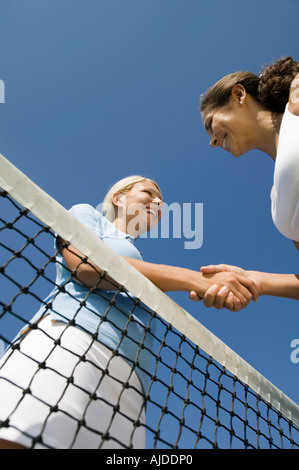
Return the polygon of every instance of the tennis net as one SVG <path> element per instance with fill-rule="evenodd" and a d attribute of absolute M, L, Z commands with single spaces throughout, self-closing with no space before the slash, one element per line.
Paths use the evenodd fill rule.
<path fill-rule="evenodd" d="M 0 416 L 0 430 L 22 431 L 26 436 L 28 448 L 54 447 L 45 437 L 46 425 L 61 412 L 75 424 L 73 434 L 65 447 L 74 448 L 81 430 L 97 435 L 97 447 L 102 448 L 109 442 L 110 447 L 134 448 L 134 435 L 142 427 L 146 433 L 146 448 L 153 449 L 255 448 L 299 448 L 299 407 L 205 327 L 130 265 L 6 159 L 0 155 L 0 283 L 1 287 L 0 306 L 0 340 L 7 350 L 0 363 L 0 382 L 18 389 L 19 399 L 5 416 Z M 31 381 L 24 386 L 17 377 L 7 377 L 4 372 L 15 350 L 22 355 L 22 340 L 30 337 L 31 331 L 41 329 L 38 322 L 30 325 L 30 320 L 42 304 L 45 316 L 54 306 L 45 301 L 50 291 L 56 289 L 58 294 L 66 291 L 66 284 L 74 282 L 75 273 L 70 271 L 68 282 L 63 285 L 56 284 L 56 268 L 61 262 L 61 251 L 71 246 L 83 254 L 79 261 L 97 266 L 102 271 L 101 280 L 114 279 L 115 285 L 109 308 L 98 319 L 98 328 L 110 322 L 111 308 L 118 308 L 117 296 L 126 296 L 127 310 L 120 313 L 124 316 L 123 327 L 113 323 L 113 329 L 119 329 L 119 349 L 112 351 L 112 357 L 123 357 L 121 343 L 130 337 L 130 328 L 136 321 L 134 309 L 141 309 L 146 320 L 141 329 L 140 342 L 136 344 L 134 357 L 124 358 L 130 366 L 127 379 L 112 377 L 119 387 L 119 397 L 113 405 L 107 398 L 101 398 L 112 409 L 105 429 L 94 429 L 87 419 L 87 410 L 90 404 L 100 400 L 97 389 L 109 372 L 109 367 L 97 368 L 97 381 L 94 390 L 86 390 L 74 382 L 74 370 L 89 361 L 88 351 L 96 341 L 96 336 L 90 333 L 90 344 L 82 354 L 76 354 L 73 370 L 69 376 L 57 372 L 65 381 L 65 387 L 54 403 L 50 403 L 44 398 L 35 397 L 32 385 L 36 376 L 49 367 L 49 357 L 60 342 L 56 339 L 48 355 L 41 361 L 30 358 L 36 365 Z M 130 387 L 143 399 L 138 415 L 125 417 L 131 425 L 131 431 L 125 443 L 114 431 L 113 422 L 117 415 L 126 413 L 120 408 L 120 396 Z M 40 402 L 46 410 L 43 423 L 33 431 L 20 429 L 15 416 L 28 395 Z M 60 408 L 63 396 L 70 383 L 86 396 L 82 417 Z M 148 385 L 142 392 L 129 383 L 133 370 L 144 376 Z M 100 284 L 86 293 L 85 307 L 91 294 L 103 296 Z M 150 355 L 150 368 L 143 369 L 142 354 Z M 76 316 L 82 307 L 82 301 L 69 325 L 76 326 Z M 15 341 L 15 335 L 23 328 L 28 328 L 23 336 Z M 55 244 L 57 237 L 64 241 L 63 245 Z M 141 417 L 145 410 L 145 422 Z"/>

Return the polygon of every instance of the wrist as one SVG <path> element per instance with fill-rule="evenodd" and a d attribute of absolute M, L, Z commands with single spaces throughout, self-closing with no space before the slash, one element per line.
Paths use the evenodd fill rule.
<path fill-rule="evenodd" d="M 246 271 L 247 275 L 254 281 L 259 292 L 259 295 L 266 295 L 266 287 L 263 276 L 263 273 L 256 271 Z"/>
<path fill-rule="evenodd" d="M 249 275 L 253 279 L 257 286 L 260 291 L 260 295 L 267 295 L 295 299 L 299 300 L 299 276 L 292 274 L 287 274 L 265 273 L 261 272 L 251 271 Z"/>
<path fill-rule="evenodd" d="M 200 272 L 189 270 L 186 276 L 186 281 L 188 286 L 186 290 L 191 291 L 195 291 L 199 297 L 204 297 L 206 291 L 210 285 L 212 283 L 209 283 L 208 279 Z"/>

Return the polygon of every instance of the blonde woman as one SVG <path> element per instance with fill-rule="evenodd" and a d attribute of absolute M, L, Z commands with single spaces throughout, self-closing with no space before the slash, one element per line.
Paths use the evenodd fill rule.
<path fill-rule="evenodd" d="M 14 346 L 6 354 L 0 364 L 0 447 L 5 448 L 145 448 L 145 409 L 144 396 L 147 391 L 155 321 L 146 307 L 139 303 L 131 313 L 132 299 L 124 292 L 117 292 L 118 287 L 95 266 L 87 262 L 78 251 L 61 240 L 57 240 L 58 247 L 56 288 L 45 300 L 40 310 L 31 321 L 32 326 L 21 334 Z M 164 291 L 195 291 L 200 298 L 215 282 L 232 293 L 232 303 L 240 309 L 252 299 L 256 300 L 258 295 L 254 282 L 248 277 L 233 273 L 223 273 L 207 275 L 184 268 L 153 264 L 143 261 L 134 243 L 138 236 L 154 227 L 161 219 L 162 197 L 159 186 L 152 180 L 138 176 L 131 176 L 120 181 L 110 189 L 103 203 L 104 215 L 89 205 L 81 204 L 72 207 L 70 212 L 127 261 Z"/>
<path fill-rule="evenodd" d="M 221 147 L 237 158 L 255 149 L 260 150 L 271 157 L 275 163 L 273 185 L 271 193 L 273 223 L 283 235 L 292 240 L 299 250 L 299 63 L 291 57 L 285 57 L 263 68 L 260 75 L 245 71 L 232 73 L 224 77 L 212 86 L 201 98 L 201 114 L 205 128 L 210 138 L 210 144 L 212 148 Z M 249 272 L 233 266 L 225 265 L 202 267 L 203 273 L 214 273 L 224 271 L 234 271 L 254 278 L 262 294 L 299 299 L 299 276 L 293 274 L 287 275 L 267 273 Z M 215 285 L 204 298 L 205 306 L 225 307 L 228 297 L 219 290 L 219 286 Z"/>

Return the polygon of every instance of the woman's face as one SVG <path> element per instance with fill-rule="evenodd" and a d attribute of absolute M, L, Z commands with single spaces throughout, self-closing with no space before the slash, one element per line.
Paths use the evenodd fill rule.
<path fill-rule="evenodd" d="M 250 117 L 246 101 L 246 97 L 232 94 L 227 105 L 211 110 L 208 109 L 202 112 L 202 117 L 205 128 L 210 137 L 210 147 L 220 147 L 230 153 L 235 157 L 239 157 L 253 148 L 252 136 L 253 136 L 250 122 Z"/>
<path fill-rule="evenodd" d="M 158 189 L 155 184 L 148 180 L 144 180 L 135 184 L 129 192 L 123 195 L 124 207 L 126 212 L 127 228 L 128 233 L 137 233 L 139 235 L 148 231 L 154 228 L 161 218 L 162 214 L 162 197 Z"/>

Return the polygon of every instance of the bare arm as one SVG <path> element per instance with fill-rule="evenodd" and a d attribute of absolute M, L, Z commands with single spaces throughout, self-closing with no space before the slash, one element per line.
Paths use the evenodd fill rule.
<path fill-rule="evenodd" d="M 230 272 L 235 272 L 250 277 L 256 284 L 261 295 L 267 295 L 292 299 L 299 300 L 299 274 L 281 274 L 267 273 L 255 271 L 246 271 L 241 268 L 224 264 L 219 265 L 213 265 L 202 267 L 201 271 L 205 273 L 214 273 L 223 271 Z M 204 300 L 205 305 L 209 307 L 213 306 L 216 302 L 219 308 L 225 307 L 225 297 L 220 295 L 218 299 L 217 298 L 219 290 L 215 288 L 205 295 Z"/>
<path fill-rule="evenodd" d="M 234 298 L 234 302 L 242 307 L 248 304 L 252 298 L 257 299 L 258 295 L 258 290 L 253 280 L 242 274 L 231 272 L 222 272 L 210 274 L 206 274 L 185 268 L 151 263 L 131 258 L 124 257 L 125 260 L 163 291 L 184 291 L 189 292 L 194 291 L 199 298 L 203 298 L 206 292 L 212 285 L 216 283 L 228 291 L 231 291 Z M 96 287 L 100 289 L 114 290 L 117 289 L 116 283 L 109 277 L 103 278 L 103 272 L 90 262 L 87 262 L 80 252 L 73 247 L 69 246 L 62 249 L 62 254 L 69 270 L 72 271 L 76 281 L 90 287 Z"/>
<path fill-rule="evenodd" d="M 267 295 L 288 298 L 292 299 L 299 300 L 299 274 L 282 274 L 266 273 L 254 271 L 248 271 L 248 275 L 252 277 L 259 284 L 260 288 L 260 295 Z"/>

